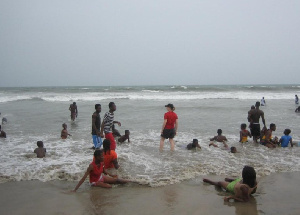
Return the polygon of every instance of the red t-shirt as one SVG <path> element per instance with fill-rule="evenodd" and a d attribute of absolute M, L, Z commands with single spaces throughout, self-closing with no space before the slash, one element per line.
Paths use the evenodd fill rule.
<path fill-rule="evenodd" d="M 106 169 L 110 168 L 114 168 L 113 162 L 112 161 L 116 159 L 117 159 L 117 153 L 113 150 L 108 151 L 110 152 L 103 153 L 104 157 L 104 168 Z"/>
<path fill-rule="evenodd" d="M 94 182 L 98 182 L 103 171 L 103 162 L 100 163 L 99 168 L 96 164 L 94 159 L 93 162 L 91 164 L 93 167 L 93 171 L 90 172 L 90 183 Z"/>
<path fill-rule="evenodd" d="M 167 122 L 164 129 L 174 129 L 175 127 L 175 122 L 177 118 L 178 120 L 178 117 L 176 113 L 172 111 L 170 111 L 164 114 L 164 119 L 167 119 Z"/>

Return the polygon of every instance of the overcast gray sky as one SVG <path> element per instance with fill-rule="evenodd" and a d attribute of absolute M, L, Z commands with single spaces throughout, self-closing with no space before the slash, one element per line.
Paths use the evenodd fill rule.
<path fill-rule="evenodd" d="M 300 0 L 250 0 L 246 1 L 236 0 L 181 0 L 91 0 L 87 1 L 77 0 L 0 0 L 0 86 L 66 86 L 135 85 L 249 84 L 298 84 L 300 76 Z"/>

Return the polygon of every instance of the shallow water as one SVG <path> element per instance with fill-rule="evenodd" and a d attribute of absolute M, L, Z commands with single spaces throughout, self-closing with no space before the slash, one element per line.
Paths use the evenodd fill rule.
<path fill-rule="evenodd" d="M 259 176 L 268 175 L 273 172 L 289 172 L 300 171 L 300 147 L 269 149 L 251 142 L 243 144 L 238 142 L 241 123 L 247 123 L 247 113 L 251 106 L 264 95 L 267 105 L 260 108 L 265 112 L 266 124 L 274 123 L 278 126 L 273 136 L 282 136 L 284 128 L 291 128 L 294 141 L 300 141 L 299 122 L 300 114 L 295 113 L 294 94 L 300 94 L 300 86 L 164 86 L 142 87 L 123 87 L 23 88 L 0 88 L 0 109 L 2 116 L 8 118 L 8 123 L 3 125 L 3 129 L 7 134 L 8 138 L 0 140 L 0 182 L 38 179 L 42 181 L 47 181 L 56 179 L 74 181 L 81 177 L 92 159 L 91 116 L 94 111 L 94 103 L 102 103 L 101 118 L 108 109 L 108 103 L 113 100 L 117 106 L 115 114 L 115 119 L 122 122 L 122 126 L 117 128 L 122 135 L 127 128 L 131 133 L 131 143 L 116 146 L 121 168 L 119 172 L 121 177 L 134 179 L 151 186 L 162 186 L 209 174 L 239 176 L 243 165 L 250 165 L 254 166 Z M 176 143 L 175 152 L 171 153 L 167 141 L 163 153 L 159 152 L 160 129 L 163 121 L 164 107 L 166 103 L 174 103 L 179 119 L 179 132 L 175 139 Z M 223 129 L 223 134 L 227 137 L 229 146 L 236 146 L 239 153 L 233 154 L 220 148 L 208 148 L 209 139 L 216 134 L 218 128 Z M 43 159 L 37 159 L 33 153 L 37 140 L 42 140 L 47 150 L 47 157 Z M 70 121 L 69 103 L 77 102 L 79 115 L 75 122 Z M 202 150 L 188 151 L 184 147 L 195 138 L 199 139 Z M 61 125 L 64 121 L 68 126 L 68 130 L 73 136 L 66 140 L 60 140 Z"/>

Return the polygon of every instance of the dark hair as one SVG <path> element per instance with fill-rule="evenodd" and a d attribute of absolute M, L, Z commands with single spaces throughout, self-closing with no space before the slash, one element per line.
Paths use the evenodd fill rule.
<path fill-rule="evenodd" d="M 255 105 L 257 107 L 261 106 L 260 105 L 260 102 L 258 100 Z"/>
<path fill-rule="evenodd" d="M 62 127 L 64 127 L 64 125 L 68 126 L 66 125 L 68 124 L 64 123 L 63 122 Z"/>
<path fill-rule="evenodd" d="M 106 139 L 103 141 L 103 146 L 104 154 L 107 154 L 105 153 L 110 151 L 110 143 L 111 145 L 110 140 Z"/>
<path fill-rule="evenodd" d="M 77 102 L 73 102 L 74 106 L 76 103 Z"/>
<path fill-rule="evenodd" d="M 275 127 L 273 126 L 277 126 L 273 123 L 271 123 L 270 126 L 270 128 Z"/>
<path fill-rule="evenodd" d="M 236 151 L 236 147 L 232 147 L 231 146 L 230 151 L 232 154 L 235 149 Z"/>
<path fill-rule="evenodd" d="M 131 133 L 130 132 L 129 130 L 125 130 L 125 134 L 127 133 Z"/>
<path fill-rule="evenodd" d="M 242 129 L 245 129 L 246 128 L 246 124 L 244 123 L 242 123 L 241 126 Z"/>
<path fill-rule="evenodd" d="M 242 173 L 243 181 L 243 183 L 248 185 L 251 188 L 255 187 L 256 183 L 256 173 L 253 167 L 248 166 L 244 166 Z"/>
<path fill-rule="evenodd" d="M 116 104 L 114 102 L 110 102 L 109 104 L 109 108 L 110 108 L 114 105 Z"/>
<path fill-rule="evenodd" d="M 43 141 L 37 141 L 37 146 L 39 147 L 43 147 Z"/>
<path fill-rule="evenodd" d="M 97 157 L 101 155 L 102 153 L 103 155 L 103 150 L 102 149 L 98 149 L 94 151 L 94 157 Z"/>
<path fill-rule="evenodd" d="M 289 135 L 291 132 L 291 130 L 289 129 L 285 129 L 284 132 L 285 135 Z"/>
<path fill-rule="evenodd" d="M 253 105 L 252 104 L 251 109 L 255 109 L 255 106 Z"/>
<path fill-rule="evenodd" d="M 217 132 L 218 134 L 222 134 L 222 129 L 218 129 Z"/>
<path fill-rule="evenodd" d="M 197 146 L 198 140 L 199 139 L 193 139 L 192 146 L 195 147 Z"/>
<path fill-rule="evenodd" d="M 95 104 L 95 109 L 96 109 L 100 106 L 101 108 L 101 104 Z"/>

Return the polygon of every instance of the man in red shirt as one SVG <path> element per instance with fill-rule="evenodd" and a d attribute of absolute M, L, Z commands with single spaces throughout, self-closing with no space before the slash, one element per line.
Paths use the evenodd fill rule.
<path fill-rule="evenodd" d="M 161 134 L 160 147 L 160 151 L 162 151 L 163 150 L 164 142 L 165 139 L 169 139 L 171 150 L 172 151 L 174 151 L 175 144 L 173 139 L 177 132 L 178 124 L 178 117 L 176 113 L 174 112 L 175 108 L 173 105 L 174 104 L 167 104 L 165 106 L 168 112 L 164 114 L 164 121 L 162 127 Z"/>

